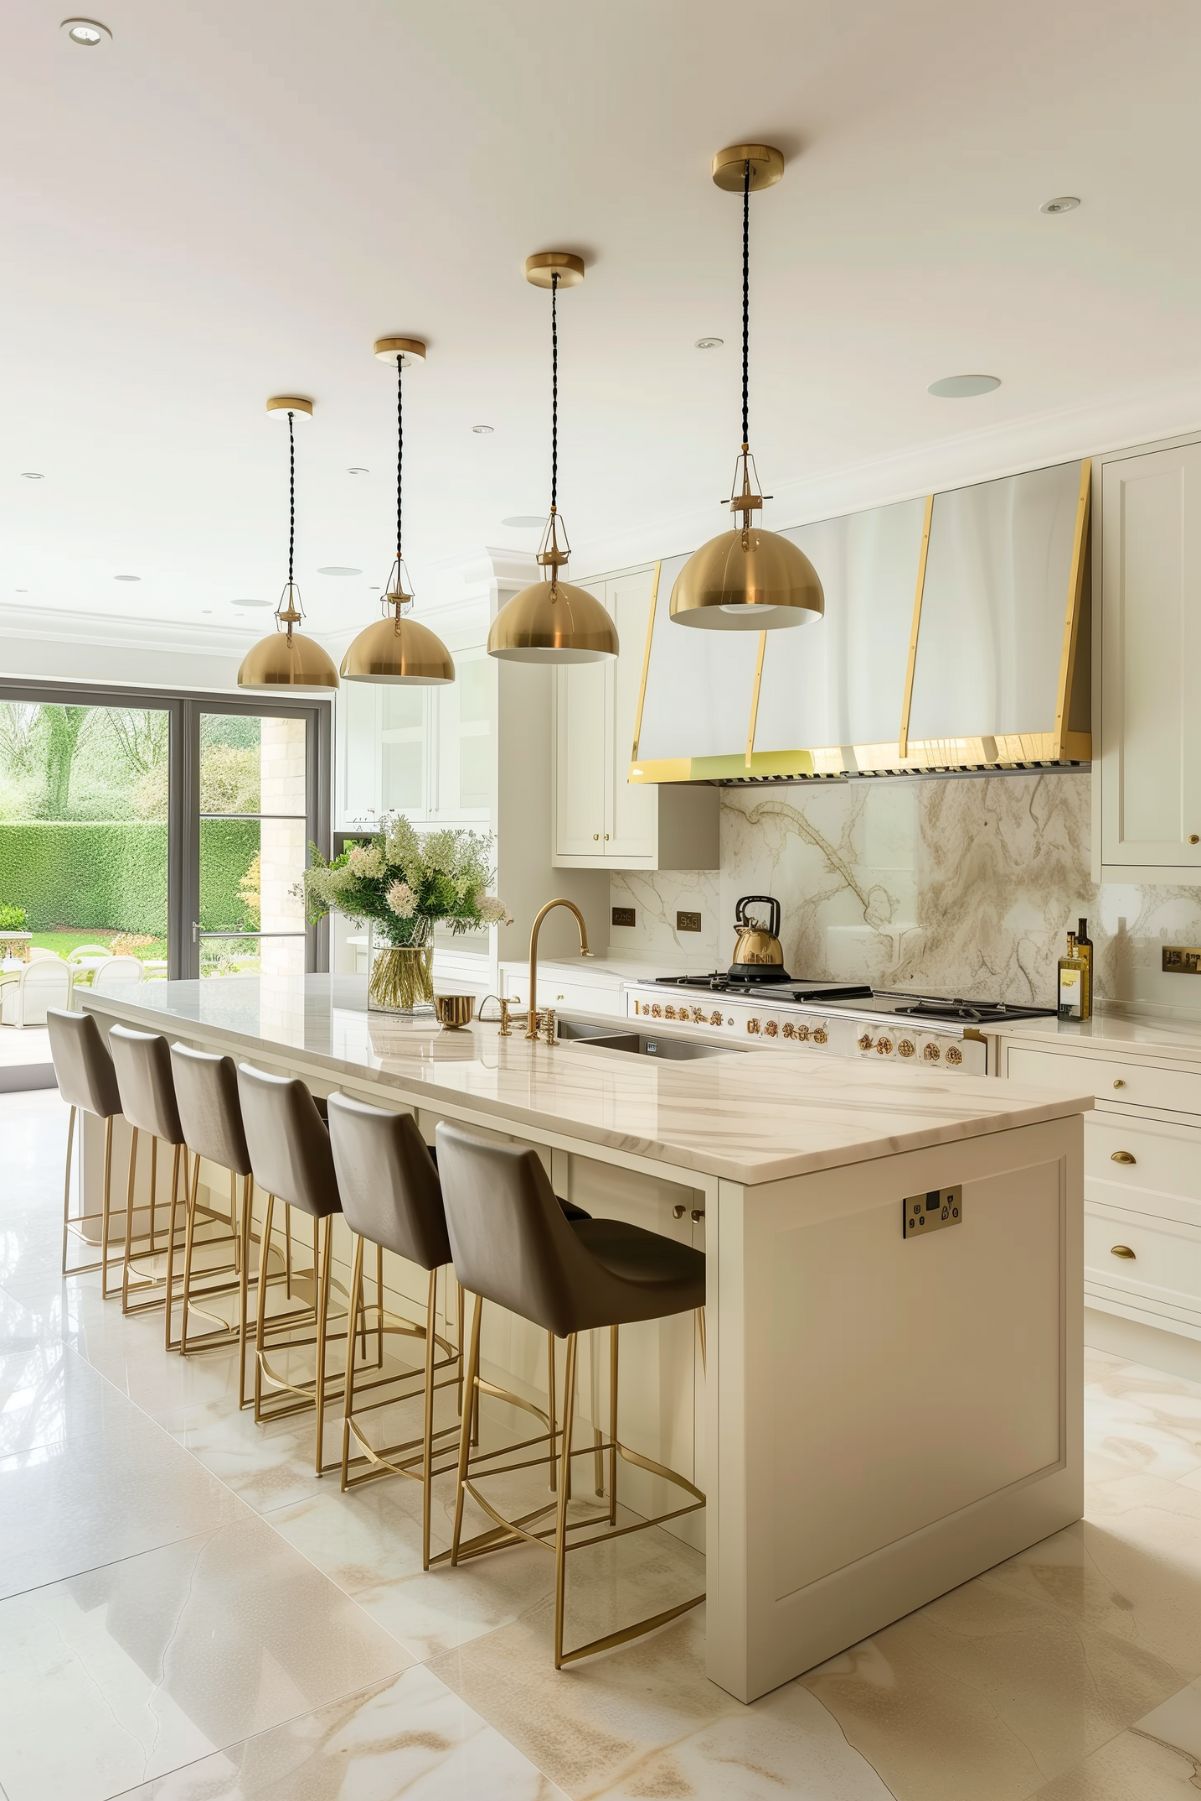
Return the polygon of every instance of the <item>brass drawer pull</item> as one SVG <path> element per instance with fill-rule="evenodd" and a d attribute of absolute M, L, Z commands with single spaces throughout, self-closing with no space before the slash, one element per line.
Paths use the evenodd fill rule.
<path fill-rule="evenodd" d="M 1115 1150 L 1111 1155 L 1111 1160 L 1117 1163 L 1125 1165 L 1134 1165 L 1137 1160 L 1134 1154 L 1126 1150 Z"/>
<path fill-rule="evenodd" d="M 690 1215 L 692 1222 L 697 1223 L 704 1219 L 705 1215 L 703 1209 L 692 1209 Z"/>
<path fill-rule="evenodd" d="M 1112 1085 L 1115 1090 L 1118 1090 L 1124 1088 L 1126 1084 L 1125 1080 L 1121 1078 L 1115 1078 Z"/>
<path fill-rule="evenodd" d="M 672 1217 L 677 1220 L 682 1219 L 688 1209 L 682 1204 L 675 1204 L 672 1209 Z"/>
<path fill-rule="evenodd" d="M 1129 1246 L 1122 1244 L 1111 1246 L 1111 1254 L 1119 1258 L 1133 1260 L 1137 1257 L 1135 1251 Z"/>

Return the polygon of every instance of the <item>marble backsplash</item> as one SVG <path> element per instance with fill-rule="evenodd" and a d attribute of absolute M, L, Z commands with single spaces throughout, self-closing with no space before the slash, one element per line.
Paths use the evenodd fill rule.
<path fill-rule="evenodd" d="M 1095 885 L 1090 876 L 1090 776 L 1083 772 L 1053 772 L 954 780 L 930 778 L 722 790 L 719 872 L 624 873 L 611 877 L 611 904 L 636 907 L 636 926 L 610 930 L 611 950 L 663 956 L 702 969 L 725 966 L 732 956 L 734 905 L 741 894 L 771 893 L 781 902 L 783 948 L 789 972 L 807 977 L 865 980 L 880 988 L 937 991 L 1053 1006 L 1058 959 L 1068 930 L 1085 914 L 1094 940 L 1097 997 L 1201 1012 L 1201 978 L 1162 975 L 1161 944 L 1201 945 L 1201 886 Z M 701 912 L 701 934 L 679 932 L 674 921 L 678 909 Z"/>

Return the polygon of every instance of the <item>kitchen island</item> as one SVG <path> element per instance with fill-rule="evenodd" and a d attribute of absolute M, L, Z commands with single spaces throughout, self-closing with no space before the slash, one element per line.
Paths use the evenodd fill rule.
<path fill-rule="evenodd" d="M 622 1217 L 703 1247 L 707 1256 L 707 1366 L 686 1317 L 629 1329 L 623 1340 L 622 1438 L 706 1488 L 707 1672 L 729 1692 L 748 1702 L 982 1570 L 1080 1517 L 1082 1117 L 1092 1098 L 937 1072 L 827 1059 L 793 1046 L 724 1051 L 693 1061 L 660 1061 L 574 1040 L 547 1046 L 479 1024 L 459 1033 L 366 1010 L 363 979 L 309 975 L 162 983 L 80 998 L 105 1026 L 118 1020 L 301 1077 L 319 1094 L 338 1089 L 413 1112 L 428 1140 L 440 1118 L 536 1146 L 559 1193 L 598 1214 Z M 501 1315 L 483 1353 L 510 1387 L 538 1394 L 541 1335 Z M 583 1368 L 584 1417 L 604 1418 L 605 1356 Z M 635 1471 L 621 1499 L 641 1510 L 656 1504 L 653 1479 Z M 393 1262 L 387 1286 L 413 1296 L 415 1273 Z M 84 1145 L 89 1207 L 99 1169 L 95 1143 Z"/>

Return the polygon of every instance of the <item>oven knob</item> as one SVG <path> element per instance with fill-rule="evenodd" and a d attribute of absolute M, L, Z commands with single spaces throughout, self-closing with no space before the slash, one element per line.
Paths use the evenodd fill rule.
<path fill-rule="evenodd" d="M 829 1034 L 826 1025 L 819 1025 L 813 1028 L 812 1035 L 812 1039 L 815 1044 L 824 1045 L 828 1042 Z"/>
<path fill-rule="evenodd" d="M 719 1011 L 712 1011 L 709 1017 L 709 1023 L 714 1026 L 721 1026 L 723 1023 L 723 1014 Z"/>
<path fill-rule="evenodd" d="M 797 1024 L 796 1035 L 799 1040 L 803 1042 L 807 1041 L 811 1038 L 812 1032 L 811 1027 L 806 1023 Z"/>
<path fill-rule="evenodd" d="M 861 1051 L 868 1052 L 874 1048 L 874 1041 L 870 1034 L 866 1031 L 858 1038 L 858 1045 Z"/>
<path fill-rule="evenodd" d="M 703 1009 L 699 1007 L 693 1007 L 691 1014 L 692 1022 L 702 1024 L 705 1022 L 705 1015 Z"/>
<path fill-rule="evenodd" d="M 664 1018 L 674 1020 L 676 1017 L 676 1008 L 672 1005 L 667 1005 L 664 1010 Z"/>
<path fill-rule="evenodd" d="M 760 1031 L 760 1023 L 758 1018 L 749 1018 L 746 1023 L 746 1029 L 749 1034 L 758 1035 Z"/>
<path fill-rule="evenodd" d="M 924 1046 L 922 1054 L 925 1061 L 936 1062 L 940 1060 L 941 1054 L 940 1048 L 936 1043 L 928 1042 Z"/>
<path fill-rule="evenodd" d="M 797 1037 L 797 1027 L 793 1022 L 789 1021 L 784 1023 L 782 1030 L 782 1034 L 785 1039 L 792 1040 Z"/>
<path fill-rule="evenodd" d="M 947 1064 L 956 1065 L 960 1065 L 963 1060 L 962 1050 L 956 1045 L 953 1044 L 947 1048 L 946 1057 Z"/>
<path fill-rule="evenodd" d="M 901 1039 L 898 1044 L 897 1049 L 900 1056 L 907 1059 L 914 1056 L 916 1047 L 912 1041 L 907 1039 Z"/>
<path fill-rule="evenodd" d="M 660 1004 L 657 1003 L 652 1005 L 651 1010 L 652 1017 L 657 1018 L 662 1017 L 662 1008 Z"/>
<path fill-rule="evenodd" d="M 778 1035 L 778 1026 L 776 1021 L 772 1020 L 768 1020 L 765 1024 L 763 1029 L 765 1037 L 774 1038 Z"/>
<path fill-rule="evenodd" d="M 893 1043 L 891 1039 L 886 1036 L 881 1036 L 877 1042 L 875 1047 L 878 1054 L 885 1056 L 893 1054 Z"/>

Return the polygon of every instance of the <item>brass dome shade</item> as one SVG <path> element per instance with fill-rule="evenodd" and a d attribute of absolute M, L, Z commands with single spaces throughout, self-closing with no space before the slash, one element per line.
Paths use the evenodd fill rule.
<path fill-rule="evenodd" d="M 558 361 L 557 296 L 560 286 L 577 286 L 584 278 L 584 262 L 579 256 L 563 251 L 544 251 L 527 257 L 524 269 L 527 282 L 551 291 L 552 389 L 551 491 L 549 518 L 535 559 L 549 574 L 515 594 L 501 609 L 490 626 L 487 653 L 502 660 L 562 664 L 598 661 L 618 654 L 619 640 L 615 624 L 602 603 L 586 590 L 559 578 L 570 557 L 570 547 L 557 506 L 558 456 Z"/>
<path fill-rule="evenodd" d="M 413 359 L 425 360 L 427 346 L 421 339 L 391 335 L 374 341 L 373 356 L 395 368 L 397 381 L 396 555 L 381 601 L 384 616 L 358 633 L 341 660 L 340 675 L 347 680 L 384 684 L 439 685 L 455 681 L 455 664 L 446 646 L 434 632 L 407 614 L 413 603 L 402 549 L 403 405 L 403 371 Z"/>
<path fill-rule="evenodd" d="M 338 688 L 339 676 L 331 658 L 319 643 L 296 630 L 304 619 L 300 591 L 294 579 L 295 510 L 295 463 L 294 418 L 312 416 L 313 402 L 300 396 L 276 396 L 267 401 L 267 413 L 287 417 L 289 441 L 289 524 L 288 575 L 276 611 L 276 629 L 255 644 L 243 659 L 237 674 L 237 685 L 242 688 L 299 691 L 319 691 Z"/>
<path fill-rule="evenodd" d="M 346 680 L 383 683 L 406 683 L 412 685 L 435 685 L 454 682 L 456 669 L 449 651 L 435 633 L 414 618 L 396 612 L 369 625 L 356 636 L 340 663 L 340 675 Z"/>
<path fill-rule="evenodd" d="M 743 202 L 742 267 L 742 432 L 729 509 L 742 517 L 740 525 L 704 543 L 688 560 L 674 584 L 668 613 L 676 624 L 718 630 L 770 630 L 804 624 L 824 614 L 824 595 L 820 580 L 810 561 L 792 541 L 751 522 L 764 506 L 749 442 L 749 199 L 751 191 L 773 185 L 783 176 L 784 156 L 771 146 L 741 143 L 718 152 L 713 161 L 713 182 L 725 191 L 741 191 Z"/>

